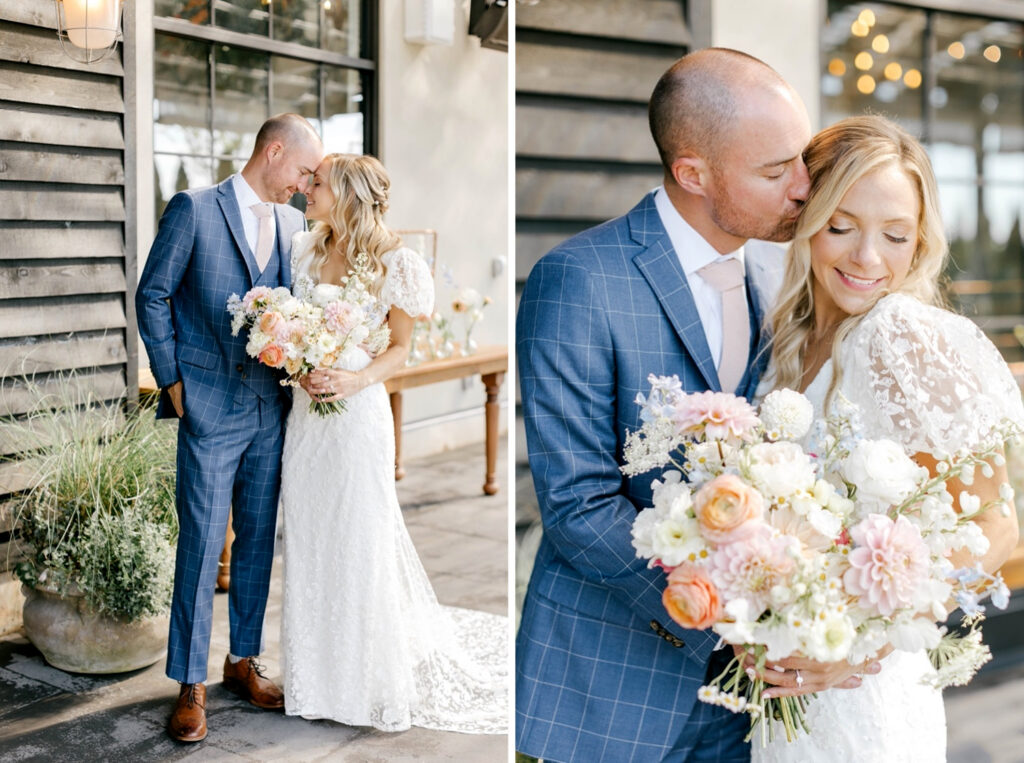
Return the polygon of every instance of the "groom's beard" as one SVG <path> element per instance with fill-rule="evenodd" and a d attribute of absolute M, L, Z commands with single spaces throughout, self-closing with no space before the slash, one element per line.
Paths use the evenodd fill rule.
<path fill-rule="evenodd" d="M 801 207 L 796 205 L 782 217 L 767 219 L 749 211 L 744 207 L 733 200 L 727 189 L 717 190 L 720 186 L 716 186 L 716 191 L 710 196 L 711 206 L 710 215 L 713 222 L 723 231 L 738 238 L 753 239 L 774 242 L 788 242 L 794 238 Z"/>

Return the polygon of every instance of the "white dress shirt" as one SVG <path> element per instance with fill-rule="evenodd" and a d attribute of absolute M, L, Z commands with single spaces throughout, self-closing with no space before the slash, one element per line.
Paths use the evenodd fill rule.
<path fill-rule="evenodd" d="M 659 186 L 655 192 L 655 205 L 685 274 L 697 308 L 708 345 L 716 368 L 720 366 L 723 342 L 723 319 L 721 294 L 703 279 L 697 271 L 701 268 L 719 259 L 736 258 L 744 265 L 744 251 L 742 247 L 726 255 L 721 254 L 687 223 L 675 208 L 663 186 Z"/>
<path fill-rule="evenodd" d="M 239 172 L 231 176 L 246 238 L 251 253 L 255 255 L 258 236 L 259 220 L 250 208 L 253 204 L 264 203 Z M 276 234 L 276 223 L 271 229 L 274 237 L 271 241 L 271 251 L 273 251 Z"/>

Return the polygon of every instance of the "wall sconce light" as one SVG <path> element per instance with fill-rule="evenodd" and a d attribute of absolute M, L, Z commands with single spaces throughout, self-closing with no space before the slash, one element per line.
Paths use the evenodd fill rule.
<path fill-rule="evenodd" d="M 419 44 L 452 45 L 454 40 L 455 22 L 455 0 L 405 0 L 405 41 Z"/>
<path fill-rule="evenodd" d="M 99 62 L 109 56 L 115 49 L 121 38 L 120 30 L 123 5 L 123 0 L 54 0 L 57 17 L 57 33 L 64 53 L 74 60 L 87 64 Z"/>

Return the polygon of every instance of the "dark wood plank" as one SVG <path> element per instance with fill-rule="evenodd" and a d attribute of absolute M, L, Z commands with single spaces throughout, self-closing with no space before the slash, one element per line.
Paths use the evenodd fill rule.
<path fill-rule="evenodd" d="M 650 134 L 646 107 L 602 106 L 591 104 L 576 106 L 566 104 L 558 106 L 517 105 L 516 110 L 516 155 L 635 162 L 660 162 L 657 151 Z"/>
<path fill-rule="evenodd" d="M 119 263 L 84 263 L 62 264 L 38 263 L 4 266 L 0 266 L 0 299 L 52 296 L 60 296 L 80 294 L 124 293 L 127 287 L 123 266 Z"/>
<path fill-rule="evenodd" d="M 61 421 L 65 414 L 56 414 L 55 416 L 43 418 L 8 419 L 0 429 L 0 455 L 9 456 L 35 449 L 52 442 L 55 437 L 62 437 L 61 426 L 65 423 Z M 96 419 L 110 417 L 107 411 L 95 411 L 85 415 Z M 75 416 L 82 416 L 82 412 L 75 412 Z M 123 420 L 123 415 L 119 414 L 117 420 Z M 2 505 L 0 505 L 0 517 L 2 517 Z M 111 405 L 120 405 L 115 400 Z"/>
<path fill-rule="evenodd" d="M 122 191 L 118 188 L 105 186 L 67 188 L 60 186 L 44 186 L 36 184 L 10 182 L 0 187 L 0 205 L 6 219 L 15 220 L 105 221 L 124 221 L 125 215 Z"/>
<path fill-rule="evenodd" d="M 33 472 L 31 465 L 25 462 L 0 463 L 0 495 L 14 493 L 23 490 L 32 484 Z"/>
<path fill-rule="evenodd" d="M 82 148 L 50 148 L 42 151 L 40 146 L 25 147 L 17 143 L 0 142 L 0 180 L 39 182 L 58 182 L 79 184 L 124 185 L 123 159 L 120 151 Z"/>
<path fill-rule="evenodd" d="M 684 19 L 683 3 L 678 0 L 602 0 L 598 3 L 591 0 L 543 0 L 535 4 L 516 4 L 516 28 L 530 29 L 671 44 L 690 46 L 691 38 Z"/>
<path fill-rule="evenodd" d="M 127 354 L 122 331 L 117 330 L 104 335 L 82 336 L 78 335 L 59 339 L 43 339 L 0 343 L 0 377 L 29 376 L 39 373 L 121 364 L 125 362 Z"/>
<path fill-rule="evenodd" d="M 78 62 L 65 53 L 54 31 L 37 27 L 0 23 L 0 61 L 30 64 L 38 66 L 119 76 L 123 76 L 123 68 L 120 56 L 113 54 L 100 62 L 89 64 Z"/>
<path fill-rule="evenodd" d="M 120 117 L 112 115 L 85 115 L 37 106 L 21 105 L 0 101 L 0 139 L 41 144 L 69 146 L 89 146 L 97 148 L 125 149 Z"/>
<path fill-rule="evenodd" d="M 557 245 L 566 240 L 570 236 L 558 233 L 553 234 L 545 233 L 517 232 L 515 239 L 515 277 L 517 281 L 525 281 L 533 267 L 539 259 Z"/>
<path fill-rule="evenodd" d="M 675 56 L 658 51 L 649 55 L 630 52 L 603 51 L 516 42 L 516 88 L 518 92 L 526 92 L 578 96 L 627 101 L 646 104 L 657 81 L 667 68 L 676 60 Z"/>
<path fill-rule="evenodd" d="M 21 103 L 64 106 L 69 108 L 121 113 L 124 109 L 121 79 L 74 72 L 34 69 L 29 66 L 8 64 L 0 68 L 0 100 Z"/>
<path fill-rule="evenodd" d="M 0 416 L 24 414 L 39 407 L 47 395 L 57 394 L 69 384 L 74 391 L 72 394 L 97 401 L 113 400 L 122 397 L 126 391 L 126 387 L 123 370 L 91 372 L 80 373 L 68 380 L 52 377 L 37 381 L 31 386 L 18 382 L 4 384 L 0 389 Z"/>
<path fill-rule="evenodd" d="M 660 184 L 662 177 L 659 172 L 625 172 L 519 169 L 516 173 L 516 215 L 522 217 L 566 218 L 585 220 L 602 221 L 616 217 L 628 211 L 648 192 Z"/>
<path fill-rule="evenodd" d="M 0 338 L 38 336 L 86 331 L 125 328 L 126 322 L 122 295 L 112 294 L 98 296 L 70 297 L 54 299 L 25 299 L 0 301 Z"/>
<path fill-rule="evenodd" d="M 0 223 L 0 261 L 65 258 L 122 257 L 124 253 L 124 244 L 121 224 L 116 222 L 95 224 L 89 223 L 70 224 L 58 221 L 37 223 Z"/>

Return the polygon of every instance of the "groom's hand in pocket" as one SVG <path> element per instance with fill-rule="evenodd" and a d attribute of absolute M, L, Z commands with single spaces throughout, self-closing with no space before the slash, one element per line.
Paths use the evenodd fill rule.
<path fill-rule="evenodd" d="M 166 388 L 167 393 L 174 409 L 178 417 L 182 418 L 184 414 L 183 399 L 183 382 L 179 380 Z"/>

